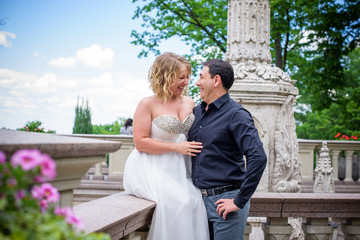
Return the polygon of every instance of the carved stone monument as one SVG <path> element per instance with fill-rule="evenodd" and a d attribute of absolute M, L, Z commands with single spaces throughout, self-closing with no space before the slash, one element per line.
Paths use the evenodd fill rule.
<path fill-rule="evenodd" d="M 300 171 L 300 161 L 298 155 L 298 147 L 293 110 L 299 90 L 292 84 L 296 83 L 281 69 L 271 65 L 270 40 L 270 6 L 268 0 L 228 0 L 228 30 L 226 60 L 233 66 L 235 73 L 235 81 L 233 86 L 230 90 L 230 96 L 251 112 L 268 158 L 268 165 L 259 184 L 257 191 L 282 192 L 299 192 L 301 176 Z M 270 224 L 263 225 L 265 239 L 304 239 L 304 234 L 301 228 L 301 220 L 295 218 L 278 225 L 276 219 L 266 219 Z M 273 234 L 279 227 L 284 235 L 277 236 Z"/>
<path fill-rule="evenodd" d="M 292 84 L 296 83 L 282 70 L 271 65 L 270 40 L 270 6 L 268 0 L 229 0 L 228 15 L 228 30 L 226 60 L 233 66 L 235 73 L 235 81 L 233 86 L 230 90 L 230 96 L 251 112 L 268 157 L 268 164 L 257 191 L 292 192 L 299 192 L 301 176 L 300 171 L 300 161 L 298 155 L 298 146 L 292 107 L 295 105 L 298 89 Z"/>

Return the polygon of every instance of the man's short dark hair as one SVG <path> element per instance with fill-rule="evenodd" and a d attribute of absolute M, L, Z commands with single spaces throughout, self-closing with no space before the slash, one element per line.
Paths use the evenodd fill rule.
<path fill-rule="evenodd" d="M 202 65 L 206 66 L 209 68 L 209 72 L 212 79 L 215 75 L 219 75 L 221 77 L 222 83 L 225 89 L 229 90 L 233 84 L 234 80 L 234 72 L 232 67 L 229 63 L 224 61 L 220 59 L 213 59 L 202 63 Z"/>

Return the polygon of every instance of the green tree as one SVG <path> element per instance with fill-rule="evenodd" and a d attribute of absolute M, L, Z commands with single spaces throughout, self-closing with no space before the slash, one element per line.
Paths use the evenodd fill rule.
<path fill-rule="evenodd" d="M 92 134 L 93 128 L 92 124 L 91 123 L 91 116 L 92 114 L 87 99 L 85 103 L 83 98 L 82 101 L 81 105 L 79 105 L 79 98 L 78 98 L 76 107 L 75 108 L 75 117 L 73 129 L 73 134 Z"/>
<path fill-rule="evenodd" d="M 120 129 L 124 124 L 127 118 L 123 117 L 119 117 L 117 120 L 110 124 L 98 125 L 93 125 L 93 134 L 97 134 L 112 135 L 120 134 Z"/>
<path fill-rule="evenodd" d="M 344 87 L 334 92 L 334 96 L 343 96 L 341 97 L 334 97 L 329 107 L 327 108 L 316 110 L 307 109 L 305 104 L 301 111 L 295 114 L 297 121 L 297 126 L 296 130 L 299 138 L 316 139 L 334 139 L 334 136 L 338 133 L 344 134 L 348 136 L 358 136 L 360 133 L 360 84 L 360 46 L 353 51 L 344 60 L 345 69 L 344 73 L 344 77 L 347 83 Z"/>

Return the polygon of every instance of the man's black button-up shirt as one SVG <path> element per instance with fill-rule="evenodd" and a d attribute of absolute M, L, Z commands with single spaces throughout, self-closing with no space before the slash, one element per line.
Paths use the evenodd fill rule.
<path fill-rule="evenodd" d="M 240 209 L 245 205 L 255 191 L 264 170 L 266 166 L 267 158 L 251 115 L 243 106 L 231 99 L 228 93 L 226 93 L 208 106 L 207 111 L 205 108 L 207 104 L 204 102 L 194 108 L 195 120 L 189 132 L 188 140 L 193 141 L 202 142 L 203 148 L 199 154 L 192 158 L 192 178 L 195 186 L 201 189 L 206 189 L 234 184 L 241 184 L 239 192 L 234 202 Z M 243 156 L 247 156 L 245 161 Z"/>

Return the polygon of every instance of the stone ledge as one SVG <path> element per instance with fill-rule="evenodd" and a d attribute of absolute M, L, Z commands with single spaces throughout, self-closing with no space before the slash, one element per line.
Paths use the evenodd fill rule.
<path fill-rule="evenodd" d="M 94 232 L 104 232 L 109 234 L 114 239 L 118 239 L 138 229 L 151 223 L 152 215 L 156 205 L 154 202 L 136 197 L 123 192 L 116 194 L 89 202 L 77 205 L 74 208 L 75 213 L 85 221 L 85 232 L 89 233 Z"/>
<path fill-rule="evenodd" d="M 256 217 L 279 217 L 283 218 L 288 217 L 323 218 L 331 217 L 334 218 L 360 218 L 360 194 L 320 193 L 284 193 L 262 192 L 256 192 L 251 199 L 251 204 L 249 216 Z"/>
<path fill-rule="evenodd" d="M 104 155 L 104 154 L 117 151 L 121 146 L 121 142 L 99 140 L 76 137 L 70 137 L 48 133 L 39 133 L 0 129 L 0 150 L 4 151 L 6 154 L 11 155 L 16 151 L 20 149 L 37 149 L 44 153 L 48 154 L 54 158 L 76 157 L 95 156 Z"/>

